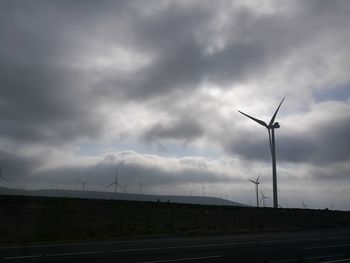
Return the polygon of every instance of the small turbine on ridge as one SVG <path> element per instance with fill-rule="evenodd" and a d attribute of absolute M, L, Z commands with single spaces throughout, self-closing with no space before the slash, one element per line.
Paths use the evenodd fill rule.
<path fill-rule="evenodd" d="M 258 187 L 260 183 L 259 180 L 261 175 L 259 175 L 257 179 L 255 181 L 251 179 L 247 179 L 250 181 L 255 184 L 256 192 L 257 207 L 259 207 L 259 196 Z"/>
<path fill-rule="evenodd" d="M 121 189 L 125 190 L 123 186 L 121 186 L 118 182 L 118 169 L 117 167 L 116 174 L 114 182 L 105 187 L 105 189 L 113 185 L 116 187 L 114 187 L 114 191 L 116 194 L 117 190 L 118 185 Z"/>
<path fill-rule="evenodd" d="M 307 206 L 302 199 L 302 208 L 305 209 L 307 208 Z"/>
<path fill-rule="evenodd" d="M 1 161 L 0 168 L 0 178 L 8 182 L 9 182 L 11 181 L 4 176 L 3 175 L 3 164 Z"/>
<path fill-rule="evenodd" d="M 263 207 L 265 207 L 265 199 L 269 199 L 269 197 L 264 195 L 263 191 L 261 189 L 260 193 L 261 191 L 261 196 L 262 196 L 260 200 L 260 203 L 262 200 L 263 204 Z"/>

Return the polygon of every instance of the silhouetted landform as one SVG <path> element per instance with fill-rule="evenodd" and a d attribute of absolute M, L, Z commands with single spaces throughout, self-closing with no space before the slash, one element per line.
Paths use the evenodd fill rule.
<path fill-rule="evenodd" d="M 281 209 L 234 206 L 218 206 L 153 202 L 148 202 L 113 200 L 45 197 L 11 196 L 3 194 L 0 198 L 0 243 L 16 243 L 54 241 L 109 240 L 125 238 L 133 238 L 137 236 L 174 235 L 228 234 L 257 231 L 291 230 L 296 229 L 350 227 L 350 212 L 346 211 L 317 210 L 307 209 Z"/>
<path fill-rule="evenodd" d="M 0 187 L 0 195 L 32 196 L 51 197 L 62 197 L 77 198 L 115 200 L 141 201 L 150 202 L 167 202 L 176 203 L 193 204 L 233 206 L 247 206 L 244 204 L 214 197 L 198 196 L 165 195 L 150 195 L 144 194 L 122 193 L 92 191 L 57 190 L 28 190 L 16 189 Z"/>

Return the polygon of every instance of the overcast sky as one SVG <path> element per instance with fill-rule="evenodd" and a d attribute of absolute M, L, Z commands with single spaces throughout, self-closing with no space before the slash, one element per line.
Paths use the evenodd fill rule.
<path fill-rule="evenodd" d="M 1 186 L 35 189 L 53 187 L 73 189 L 85 181 L 87 190 L 102 190 L 113 181 L 115 170 L 119 166 L 119 182 L 128 187 L 128 192 L 139 192 L 139 185 L 144 183 L 143 192 L 153 194 L 187 194 L 202 195 L 202 184 L 206 195 L 228 198 L 235 201 L 254 204 L 254 186 L 247 180 L 256 178 L 261 172 L 261 188 L 268 197 L 267 204 L 272 205 L 271 159 L 266 129 L 240 114 L 240 110 L 268 122 L 282 98 L 286 97 L 276 119 L 282 127 L 276 131 L 277 163 L 279 200 L 282 207 L 301 207 L 303 201 L 310 208 L 350 209 L 350 16 L 350 1 L 246 1 L 135 1 L 131 0 L 123 1 L 32 1 L 0 0 L 0 158 L 3 163 L 3 174 L 12 182 L 0 181 Z"/>

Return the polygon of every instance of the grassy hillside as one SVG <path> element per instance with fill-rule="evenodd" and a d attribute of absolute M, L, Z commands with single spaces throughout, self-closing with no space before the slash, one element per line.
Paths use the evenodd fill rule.
<path fill-rule="evenodd" d="M 166 202 L 190 204 L 199 204 L 233 206 L 247 206 L 244 204 L 219 198 L 207 196 L 196 196 L 174 195 L 155 195 L 147 194 L 125 193 L 119 193 L 99 191 L 84 191 L 57 189 L 28 190 L 0 187 L 0 195 L 25 196 L 52 197 L 84 198 L 89 199 L 119 200 L 137 201 L 152 202 Z"/>
<path fill-rule="evenodd" d="M 244 207 L 196 205 L 168 203 L 104 200 L 96 200 L 69 198 L 8 196 L 0 196 L 0 242 L 7 243 L 71 240 L 100 239 L 113 239 L 144 235 L 175 234 L 228 233 L 247 231 L 284 229 L 294 229 L 345 226 L 350 226 L 350 212 L 325 210 L 293 209 L 254 208 Z"/>

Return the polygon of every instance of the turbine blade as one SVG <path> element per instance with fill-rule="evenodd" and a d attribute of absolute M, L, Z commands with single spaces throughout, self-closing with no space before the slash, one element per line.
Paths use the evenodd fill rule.
<path fill-rule="evenodd" d="M 258 183 L 261 176 L 261 174 L 259 174 L 258 179 L 257 177 L 256 183 Z"/>
<path fill-rule="evenodd" d="M 117 187 L 118 185 L 121 189 L 125 190 L 125 188 L 118 183 L 117 182 Z"/>
<path fill-rule="evenodd" d="M 267 124 L 263 121 L 248 115 L 248 114 L 243 113 L 242 111 L 237 111 L 249 118 L 255 121 L 261 125 L 265 127 L 267 127 Z"/>
<path fill-rule="evenodd" d="M 115 182 L 112 183 L 105 187 L 105 189 L 115 184 Z"/>
<path fill-rule="evenodd" d="M 247 179 L 250 181 L 255 184 L 256 184 L 256 182 L 250 179 Z"/>
<path fill-rule="evenodd" d="M 283 102 L 285 98 L 285 96 L 280 103 L 278 107 L 275 112 L 270 121 L 269 126 L 273 124 L 276 116 L 280 107 Z"/>
<path fill-rule="evenodd" d="M 0 174 L 0 178 L 1 178 L 6 181 L 9 182 L 11 181 L 5 177 L 1 175 Z"/>

